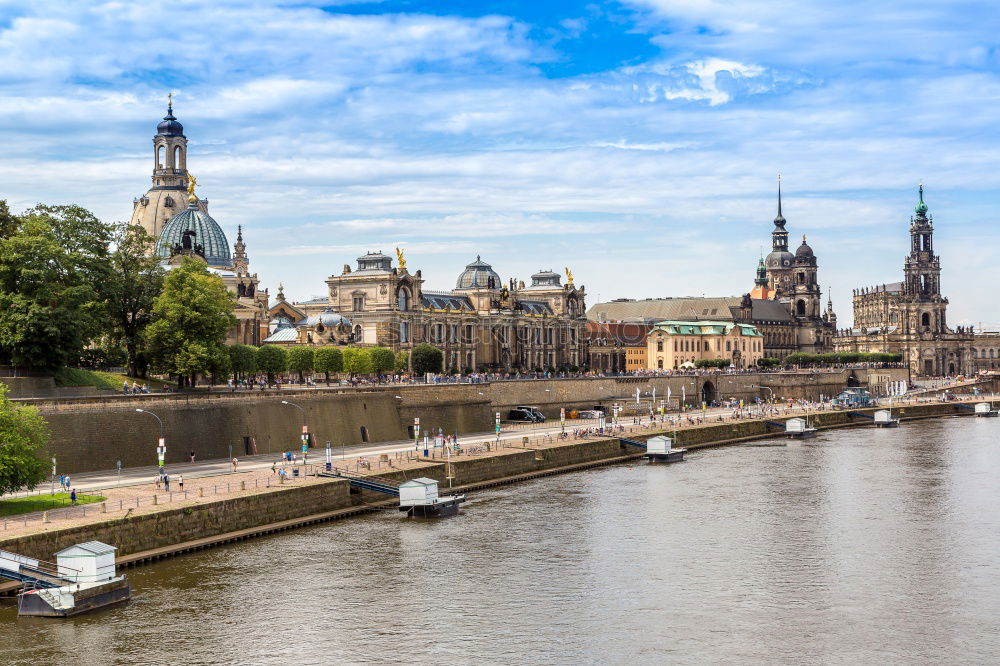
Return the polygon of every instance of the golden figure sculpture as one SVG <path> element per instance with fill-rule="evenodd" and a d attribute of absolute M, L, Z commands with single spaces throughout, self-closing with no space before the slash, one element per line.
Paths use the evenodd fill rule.
<path fill-rule="evenodd" d="M 197 185 L 197 181 L 194 175 L 188 172 L 188 176 L 189 182 L 187 188 L 189 202 L 194 202 L 198 200 L 195 194 L 195 186 Z"/>
<path fill-rule="evenodd" d="M 567 267 L 565 268 L 565 272 L 567 279 L 567 286 L 573 286 L 574 282 L 573 281 L 573 274 L 571 270 Z"/>
<path fill-rule="evenodd" d="M 406 270 L 406 261 L 404 257 L 404 253 L 401 248 L 397 247 L 396 252 L 397 257 L 400 271 Z"/>

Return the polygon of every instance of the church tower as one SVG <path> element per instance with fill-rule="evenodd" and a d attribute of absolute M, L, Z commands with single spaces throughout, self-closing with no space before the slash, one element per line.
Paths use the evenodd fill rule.
<path fill-rule="evenodd" d="M 941 295 L 940 284 L 940 258 L 933 253 L 933 219 L 928 214 L 928 208 L 923 199 L 922 183 L 919 188 L 919 200 L 910 223 L 911 251 L 904 264 L 903 302 L 910 304 L 906 323 L 912 332 L 948 333 L 945 316 L 948 300 Z"/>
<path fill-rule="evenodd" d="M 790 299 L 793 317 L 816 319 L 821 318 L 821 293 L 817 278 L 818 266 L 817 260 L 812 249 L 808 244 L 805 236 L 803 236 L 802 243 L 796 251 L 793 263 L 793 285 L 791 293 L 785 293 Z"/>
<path fill-rule="evenodd" d="M 141 226 L 150 234 L 157 237 L 168 220 L 187 207 L 184 194 L 188 184 L 188 174 L 186 160 L 188 143 L 183 127 L 173 114 L 172 105 L 172 96 L 168 96 L 168 105 L 167 114 L 157 126 L 157 134 L 153 137 L 154 159 L 152 178 L 152 186 L 146 194 L 134 200 L 131 223 Z M 198 200 L 197 205 L 202 212 L 207 213 L 207 200 Z"/>
<path fill-rule="evenodd" d="M 794 257 L 788 250 L 788 233 L 785 228 L 786 220 L 782 215 L 781 184 L 779 174 L 778 181 L 778 211 L 774 221 L 774 228 L 772 232 L 772 250 L 766 258 L 766 269 L 768 281 L 772 290 L 776 292 L 779 298 L 787 297 L 792 288 L 792 272 Z"/>

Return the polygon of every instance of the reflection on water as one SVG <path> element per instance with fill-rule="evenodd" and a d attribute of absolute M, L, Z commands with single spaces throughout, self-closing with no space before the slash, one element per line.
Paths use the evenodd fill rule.
<path fill-rule="evenodd" d="M 839 662 L 994 662 L 1000 652 L 1000 486 L 1000 422 L 984 419 L 951 419 L 905 424 L 897 430 L 854 429 L 827 433 L 810 442 L 781 447 L 738 447 L 691 453 L 681 465 L 607 467 L 474 493 L 458 518 L 421 522 L 386 512 L 186 556 L 129 572 L 137 598 L 129 606 L 65 621 L 17 619 L 11 606 L 0 608 L 2 664 L 182 663 L 187 664 L 312 664 L 409 661 L 423 663 L 648 663 L 707 661 Z"/>

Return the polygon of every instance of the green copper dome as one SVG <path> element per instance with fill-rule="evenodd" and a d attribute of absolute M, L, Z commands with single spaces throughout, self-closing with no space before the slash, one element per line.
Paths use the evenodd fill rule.
<path fill-rule="evenodd" d="M 915 208 L 915 212 L 918 214 L 926 214 L 928 209 L 927 205 L 923 202 L 923 196 L 922 183 L 919 187 L 919 201 Z"/>
<path fill-rule="evenodd" d="M 193 243 L 201 247 L 205 258 L 210 267 L 231 268 L 232 260 L 228 241 L 220 226 L 211 216 L 199 209 L 197 203 L 192 200 L 187 208 L 170 219 L 163 228 L 157 243 L 156 254 L 167 259 L 173 254 L 175 247 L 182 246 L 185 231 L 190 230 L 194 232 Z"/>

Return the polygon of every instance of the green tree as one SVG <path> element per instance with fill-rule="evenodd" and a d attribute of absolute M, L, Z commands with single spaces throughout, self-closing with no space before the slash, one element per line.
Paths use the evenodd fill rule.
<path fill-rule="evenodd" d="M 142 351 L 144 332 L 151 319 L 154 300 L 163 288 L 164 272 L 160 264 L 160 258 L 154 254 L 155 238 L 138 225 L 123 223 L 115 226 L 112 237 L 112 250 L 109 257 L 108 278 L 102 288 L 111 326 L 112 338 L 123 345 L 127 356 L 128 375 L 135 377 L 140 375 L 139 356 Z"/>
<path fill-rule="evenodd" d="M 234 300 L 219 277 L 209 272 L 206 265 L 197 259 L 186 258 L 181 264 L 169 272 L 164 281 L 163 291 L 154 301 L 152 320 L 146 331 L 146 339 L 154 369 L 177 376 L 179 387 L 187 383 L 193 386 L 197 376 L 212 372 L 219 368 L 228 330 L 237 323 L 233 314 Z"/>
<path fill-rule="evenodd" d="M 443 354 L 440 349 L 432 345 L 425 343 L 415 345 L 412 351 L 412 362 L 413 372 L 418 375 L 422 375 L 426 373 L 440 373 L 443 365 Z"/>
<path fill-rule="evenodd" d="M 38 206 L 15 218 L 4 207 L 0 215 L 0 262 L 0 349 L 12 364 L 42 369 L 53 370 L 78 360 L 85 346 L 100 336 L 106 327 L 107 315 L 101 290 L 107 282 L 109 273 L 108 250 L 110 228 L 80 206 Z"/>
<path fill-rule="evenodd" d="M 373 370 L 371 350 L 369 348 L 347 347 L 343 351 L 343 362 L 344 372 L 355 374 L 370 374 Z"/>
<path fill-rule="evenodd" d="M 314 364 L 316 372 L 324 372 L 327 385 L 330 383 L 330 373 L 338 373 L 343 371 L 343 355 L 340 348 L 329 346 L 324 346 L 315 350 L 314 357 Z"/>
<path fill-rule="evenodd" d="M 399 373 L 404 373 L 409 371 L 409 352 L 402 350 L 397 352 L 395 358 L 395 371 Z"/>
<path fill-rule="evenodd" d="M 289 371 L 298 373 L 300 381 L 304 381 L 304 373 L 313 371 L 314 365 L 314 351 L 311 347 L 301 346 L 289 348 L 287 365 Z"/>
<path fill-rule="evenodd" d="M 251 375 L 257 371 L 257 360 L 258 348 L 249 345 L 236 344 L 228 346 L 228 352 L 230 360 L 230 367 L 235 381 L 242 379 L 249 375 Z"/>
<path fill-rule="evenodd" d="M 287 369 L 287 361 L 288 355 L 286 349 L 273 345 L 264 345 L 258 350 L 257 361 L 258 369 L 267 374 L 269 383 L 274 383 L 276 374 L 283 372 Z"/>
<path fill-rule="evenodd" d="M 48 442 L 49 434 L 47 424 L 35 407 L 18 405 L 10 401 L 7 396 L 8 387 L 0 383 L 0 495 L 24 489 L 32 489 L 47 477 L 47 464 L 38 455 Z"/>
<path fill-rule="evenodd" d="M 370 350 L 372 361 L 372 371 L 377 374 L 391 373 L 394 369 L 395 365 L 395 356 L 390 349 L 383 347 L 374 347 Z"/>

